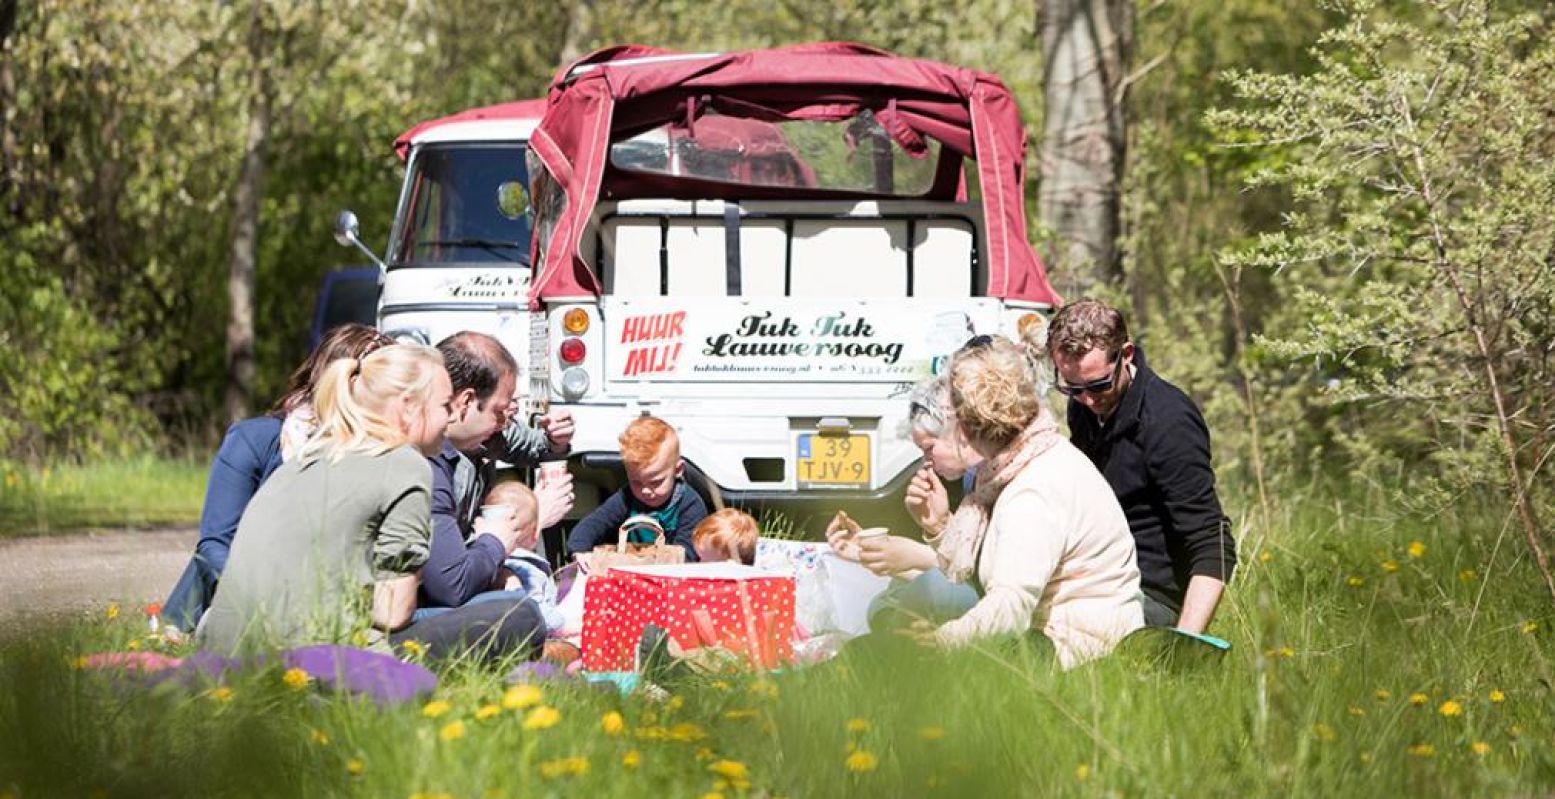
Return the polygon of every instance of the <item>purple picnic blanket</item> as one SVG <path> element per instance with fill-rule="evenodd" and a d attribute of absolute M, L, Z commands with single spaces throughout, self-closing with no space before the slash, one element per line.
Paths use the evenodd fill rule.
<path fill-rule="evenodd" d="M 322 644 L 295 648 L 279 652 L 280 663 L 287 669 L 298 669 L 309 675 L 317 686 L 346 694 L 365 697 L 381 704 L 391 704 L 408 701 L 431 694 L 437 686 L 437 677 L 422 666 L 401 661 L 389 655 L 342 645 Z M 199 651 L 182 660 L 166 659 L 155 670 L 106 657 L 101 666 L 144 677 L 152 685 L 174 682 L 189 685 L 200 682 L 223 681 L 230 673 L 267 665 L 268 656 L 248 660 Z"/>

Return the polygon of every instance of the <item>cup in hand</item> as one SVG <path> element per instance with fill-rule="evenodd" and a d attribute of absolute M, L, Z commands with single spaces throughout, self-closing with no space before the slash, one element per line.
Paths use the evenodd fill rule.
<path fill-rule="evenodd" d="M 539 482 L 550 482 L 563 475 L 568 473 L 568 462 L 564 460 L 554 460 L 552 461 L 542 461 L 539 465 L 538 469 L 539 473 Z"/>
<path fill-rule="evenodd" d="M 868 539 L 886 536 L 889 534 L 889 529 L 885 527 L 872 527 L 862 529 L 855 535 L 855 539 L 861 542 Z"/>
<path fill-rule="evenodd" d="M 505 523 L 515 515 L 515 506 L 507 504 L 489 504 L 481 506 L 480 517 L 491 523 Z"/>

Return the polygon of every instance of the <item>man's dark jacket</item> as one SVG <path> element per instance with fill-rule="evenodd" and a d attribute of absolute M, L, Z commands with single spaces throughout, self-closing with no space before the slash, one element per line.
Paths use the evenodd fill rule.
<path fill-rule="evenodd" d="M 1209 431 L 1198 408 L 1186 394 L 1148 369 L 1142 350 L 1136 347 L 1136 372 L 1111 419 L 1102 425 L 1091 411 L 1071 398 L 1066 413 L 1073 443 L 1095 463 L 1117 495 L 1135 539 L 1144 592 L 1179 613 L 1190 576 L 1206 575 L 1229 582 L 1236 560 L 1235 543 L 1217 496 L 1211 462 Z"/>

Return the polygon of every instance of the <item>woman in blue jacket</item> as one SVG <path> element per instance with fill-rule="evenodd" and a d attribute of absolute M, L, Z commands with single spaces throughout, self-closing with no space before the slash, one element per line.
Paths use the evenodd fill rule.
<path fill-rule="evenodd" d="M 352 322 L 333 328 L 291 377 L 288 386 L 267 415 L 240 421 L 230 427 L 212 463 L 199 525 L 200 536 L 195 553 L 164 604 L 162 620 L 168 626 L 186 632 L 192 631 L 210 604 L 217 583 L 225 567 L 237 526 L 249 502 L 262 484 L 303 441 L 312 428 L 312 392 L 327 364 L 338 358 L 358 358 L 393 341 L 372 328 Z"/>

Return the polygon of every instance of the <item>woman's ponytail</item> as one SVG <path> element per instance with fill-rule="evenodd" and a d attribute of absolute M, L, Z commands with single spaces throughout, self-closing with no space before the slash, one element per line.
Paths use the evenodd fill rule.
<path fill-rule="evenodd" d="M 397 400 L 418 404 L 425 402 L 437 371 L 442 369 L 442 358 L 436 349 L 420 345 L 393 345 L 375 351 L 361 358 L 340 358 L 328 364 L 314 388 L 314 408 L 318 424 L 316 431 L 299 453 L 304 460 L 325 455 L 334 461 L 349 453 L 377 454 L 404 444 L 408 436 Z"/>

